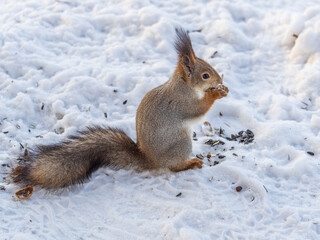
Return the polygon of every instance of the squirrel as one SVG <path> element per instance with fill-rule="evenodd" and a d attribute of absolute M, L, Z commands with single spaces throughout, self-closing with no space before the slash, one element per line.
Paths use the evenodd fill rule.
<path fill-rule="evenodd" d="M 227 96 L 228 88 L 222 84 L 222 79 L 216 71 L 205 61 L 196 56 L 188 33 L 183 28 L 176 28 L 176 39 L 174 45 L 178 55 L 178 61 L 175 71 L 168 81 L 148 92 L 142 100 L 137 110 L 136 121 L 137 144 L 121 130 L 109 127 L 92 126 L 83 131 L 79 131 L 76 135 L 68 137 L 65 141 L 50 145 L 38 145 L 31 151 L 19 157 L 17 166 L 13 168 L 11 175 L 14 182 L 23 187 L 35 186 L 49 190 L 61 189 L 82 183 L 89 179 L 92 173 L 99 168 L 107 166 L 114 169 L 133 169 L 137 171 L 165 169 L 175 172 L 202 167 L 203 162 L 197 158 L 190 158 L 192 149 L 191 124 L 196 120 L 206 114 L 216 100 Z"/>

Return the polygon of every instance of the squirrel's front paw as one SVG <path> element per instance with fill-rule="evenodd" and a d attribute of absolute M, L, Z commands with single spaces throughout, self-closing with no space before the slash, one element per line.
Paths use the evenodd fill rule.
<path fill-rule="evenodd" d="M 218 91 L 221 97 L 226 97 L 229 91 L 227 87 L 221 84 L 221 86 L 220 84 L 217 88 L 217 92 Z"/>
<path fill-rule="evenodd" d="M 227 87 L 221 84 L 218 85 L 218 86 L 214 88 L 210 88 L 210 89 L 213 95 L 214 94 L 215 94 L 217 98 L 221 98 L 226 97 L 229 91 Z"/>

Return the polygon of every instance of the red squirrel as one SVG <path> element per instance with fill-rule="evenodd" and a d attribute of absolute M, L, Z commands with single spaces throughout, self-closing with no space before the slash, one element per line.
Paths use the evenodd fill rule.
<path fill-rule="evenodd" d="M 197 158 L 190 159 L 192 148 L 192 140 L 190 126 L 193 121 L 206 114 L 216 100 L 227 96 L 228 88 L 222 84 L 222 80 L 218 73 L 205 61 L 196 56 L 188 33 L 181 28 L 177 28 L 176 35 L 175 48 L 178 54 L 178 61 L 175 71 L 169 80 L 163 84 L 153 89 L 146 94 L 139 105 L 136 116 L 137 144 L 121 130 L 108 127 L 90 127 L 74 136 L 70 136 L 67 140 L 57 144 L 36 146 L 35 150 L 20 158 L 18 165 L 13 170 L 12 175 L 13 181 L 24 187 L 35 186 L 47 189 L 59 189 L 82 183 L 89 178 L 92 173 L 99 168 L 105 166 L 116 169 L 122 168 L 133 169 L 138 171 L 160 169 L 166 169 L 175 172 L 202 167 L 203 162 Z"/>

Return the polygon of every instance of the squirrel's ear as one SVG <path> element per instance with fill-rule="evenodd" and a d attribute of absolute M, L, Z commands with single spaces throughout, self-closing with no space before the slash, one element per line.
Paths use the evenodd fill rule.
<path fill-rule="evenodd" d="M 195 59 L 196 57 L 193 49 L 192 46 L 190 38 L 187 32 L 181 28 L 176 28 L 176 33 L 177 35 L 175 43 L 175 47 L 179 57 L 179 61 L 182 65 L 189 78 L 192 74 L 194 70 L 195 64 Z"/>
<path fill-rule="evenodd" d="M 181 62 L 185 72 L 186 72 L 186 74 L 189 78 L 193 73 L 195 64 L 194 60 L 193 60 L 187 55 L 181 57 Z"/>

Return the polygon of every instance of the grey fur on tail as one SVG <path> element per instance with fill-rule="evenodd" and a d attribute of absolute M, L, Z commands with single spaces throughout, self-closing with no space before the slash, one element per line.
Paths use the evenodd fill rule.
<path fill-rule="evenodd" d="M 117 169 L 120 168 L 128 168 L 141 170 L 150 168 L 150 164 L 147 164 L 146 159 L 140 151 L 135 143 L 121 130 L 113 128 L 104 128 L 96 126 L 94 127 L 89 127 L 84 131 L 80 131 L 77 135 L 68 137 L 66 141 L 56 144 L 44 146 L 44 145 L 37 146 L 35 150 L 31 151 L 27 154 L 20 156 L 18 166 L 12 171 L 12 177 L 15 182 L 22 186 L 39 186 L 46 189 L 59 189 L 82 183 L 90 178 L 91 174 L 100 167 L 107 166 Z"/>

